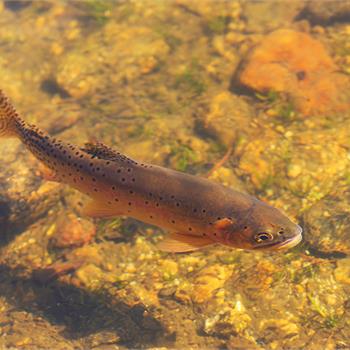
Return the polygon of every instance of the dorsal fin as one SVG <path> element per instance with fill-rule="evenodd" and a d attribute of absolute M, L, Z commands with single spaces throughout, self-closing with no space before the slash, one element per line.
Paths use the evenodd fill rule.
<path fill-rule="evenodd" d="M 100 142 L 95 141 L 97 142 L 91 142 L 85 143 L 84 147 L 80 149 L 89 154 L 94 158 L 95 158 L 114 161 L 127 161 L 133 163 L 137 163 L 131 159 L 107 146 Z"/>
<path fill-rule="evenodd" d="M 89 143 L 85 143 L 83 148 L 81 148 L 81 150 L 93 156 L 94 157 L 102 159 L 111 160 L 117 156 L 118 155 L 120 155 L 118 153 L 107 146 L 100 142 L 87 142 Z"/>

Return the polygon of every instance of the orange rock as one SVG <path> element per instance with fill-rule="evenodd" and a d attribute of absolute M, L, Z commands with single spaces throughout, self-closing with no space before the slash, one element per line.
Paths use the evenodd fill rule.
<path fill-rule="evenodd" d="M 57 228 L 52 240 L 55 247 L 62 248 L 75 246 L 81 246 L 86 243 L 90 241 L 95 234 L 96 230 L 95 225 L 91 222 L 85 219 L 81 219 L 72 214 L 71 214 L 66 217 L 62 218 L 57 224 Z"/>
<path fill-rule="evenodd" d="M 259 46 L 255 48 L 247 59 L 239 76 L 240 83 L 254 90 L 261 92 L 276 91 L 288 94 L 296 109 L 304 115 L 309 115 L 327 113 L 335 113 L 345 111 L 349 106 L 349 101 L 343 92 L 348 90 L 349 81 L 347 77 L 337 72 L 337 67 L 322 44 L 307 34 L 287 29 L 281 29 L 268 34 Z"/>

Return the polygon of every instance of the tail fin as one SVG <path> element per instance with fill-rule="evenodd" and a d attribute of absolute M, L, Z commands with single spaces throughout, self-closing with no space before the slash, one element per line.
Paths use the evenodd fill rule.
<path fill-rule="evenodd" d="M 15 109 L 9 100 L 3 92 L 4 91 L 0 90 L 0 137 L 16 137 L 17 133 L 17 123 L 15 122 L 19 121 L 19 119 L 18 115 Z"/>

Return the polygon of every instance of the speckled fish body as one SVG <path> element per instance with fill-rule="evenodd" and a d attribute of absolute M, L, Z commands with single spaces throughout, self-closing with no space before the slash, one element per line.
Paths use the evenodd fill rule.
<path fill-rule="evenodd" d="M 161 245 L 162 250 L 177 252 L 191 251 L 215 243 L 219 243 L 245 249 L 279 249 L 293 246 L 301 241 L 301 229 L 275 208 L 251 196 L 238 192 L 206 179 L 158 166 L 137 162 L 99 143 L 87 144 L 85 148 L 79 148 L 52 138 L 33 126 L 28 126 L 17 114 L 5 96 L 0 93 L 0 136 L 17 136 L 35 156 L 51 170 L 54 180 L 65 183 L 86 194 L 93 199 L 86 207 L 86 214 L 97 217 L 108 217 L 120 215 L 127 215 L 143 221 L 169 230 L 173 233 L 167 237 Z"/>

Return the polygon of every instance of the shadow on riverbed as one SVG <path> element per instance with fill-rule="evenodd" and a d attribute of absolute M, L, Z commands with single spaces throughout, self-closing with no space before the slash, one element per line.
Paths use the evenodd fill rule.
<path fill-rule="evenodd" d="M 108 296 L 96 293 L 88 292 L 76 287 L 58 281 L 54 281 L 47 284 L 41 284 L 32 276 L 26 277 L 20 269 L 13 270 L 6 265 L 0 264 L 0 298 L 3 298 L 14 307 L 16 311 L 23 311 L 46 319 L 51 325 L 63 327 L 62 336 L 70 341 L 85 337 L 84 345 L 89 347 L 96 345 L 94 335 L 98 335 L 98 344 L 122 343 L 129 347 L 143 347 L 151 342 L 153 346 L 167 336 L 165 329 L 157 319 L 141 304 L 131 306 L 119 301 L 111 303 Z M 86 344 L 86 337 L 91 340 L 92 344 Z M 7 322 L 0 319 L 0 324 Z"/>

